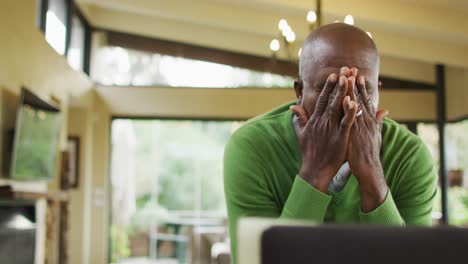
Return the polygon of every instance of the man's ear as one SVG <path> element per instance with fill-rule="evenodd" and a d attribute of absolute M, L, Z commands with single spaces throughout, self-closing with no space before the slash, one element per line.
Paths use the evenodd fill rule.
<path fill-rule="evenodd" d="M 300 79 L 295 80 L 294 83 L 294 88 L 297 100 L 297 105 L 301 105 L 302 101 L 303 91 L 303 83 L 302 79 L 298 78 Z"/>
<path fill-rule="evenodd" d="M 382 83 L 379 79 L 378 84 L 378 90 L 380 91 L 382 87 Z"/>

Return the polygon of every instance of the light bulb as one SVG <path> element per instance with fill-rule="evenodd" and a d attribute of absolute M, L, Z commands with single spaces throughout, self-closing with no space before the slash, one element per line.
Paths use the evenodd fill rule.
<path fill-rule="evenodd" d="M 278 24 L 278 29 L 283 32 L 285 29 L 285 28 L 289 27 L 288 23 L 287 23 L 286 19 L 281 19 Z"/>
<path fill-rule="evenodd" d="M 351 25 L 354 25 L 354 19 L 352 15 L 346 15 L 345 20 L 344 18 L 344 23 Z"/>
<path fill-rule="evenodd" d="M 311 10 L 310 11 L 309 10 L 307 14 L 307 18 L 306 18 L 308 23 L 312 24 L 316 22 L 317 20 L 317 16 L 315 12 L 316 11 Z"/>
<path fill-rule="evenodd" d="M 292 31 L 292 28 L 288 25 L 286 25 L 281 32 L 283 37 L 287 37 Z"/>
<path fill-rule="evenodd" d="M 366 32 L 368 36 L 372 39 L 373 38 L 371 32 L 368 31 Z"/>
<path fill-rule="evenodd" d="M 270 50 L 274 52 L 278 51 L 280 48 L 280 43 L 277 39 L 273 39 L 270 44 Z"/>
<path fill-rule="evenodd" d="M 286 41 L 289 43 L 291 43 L 295 41 L 296 40 L 296 36 L 294 32 L 292 31 L 290 31 L 286 36 Z"/>

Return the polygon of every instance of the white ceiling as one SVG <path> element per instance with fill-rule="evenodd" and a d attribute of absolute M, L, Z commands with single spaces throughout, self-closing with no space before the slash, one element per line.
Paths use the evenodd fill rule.
<path fill-rule="evenodd" d="M 315 0 L 142 0 L 77 0 L 79 5 L 94 26 L 125 32 L 205 46 L 270 57 L 269 42 L 278 35 L 277 26 L 279 19 L 286 18 L 297 35 L 298 42 L 295 49 L 299 49 L 301 42 L 309 32 L 305 19 L 307 11 L 315 7 Z M 382 55 L 390 57 L 435 64 L 442 63 L 452 66 L 468 68 L 468 23 L 465 19 L 468 15 L 468 1 L 461 0 L 323 0 L 323 10 L 325 23 L 330 23 L 336 20 L 342 20 L 346 14 L 353 14 L 357 26 L 371 32 Z"/>

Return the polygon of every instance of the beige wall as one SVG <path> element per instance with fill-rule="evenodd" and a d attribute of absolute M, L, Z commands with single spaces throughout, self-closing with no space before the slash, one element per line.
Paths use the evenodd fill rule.
<path fill-rule="evenodd" d="M 71 250 L 69 252 L 70 264 L 77 264 L 84 263 L 84 256 L 88 250 L 84 244 L 84 235 L 90 231 L 85 224 L 86 214 L 84 214 L 85 210 L 85 198 L 90 192 L 90 172 L 88 168 L 87 160 L 89 149 L 88 145 L 92 135 L 91 135 L 89 122 L 90 118 L 88 112 L 85 108 L 73 108 L 69 110 L 68 118 L 70 121 L 68 124 L 68 135 L 78 136 L 80 139 L 80 153 L 79 158 L 80 162 L 79 167 L 79 187 L 70 192 L 70 208 L 74 208 L 70 212 L 69 222 L 70 226 L 69 234 L 72 239 L 69 241 Z"/>
<path fill-rule="evenodd" d="M 80 183 L 79 188 L 71 192 L 71 209 L 70 224 L 71 228 L 70 233 L 71 240 L 70 241 L 70 264 L 89 263 L 107 263 L 108 219 L 109 212 L 108 207 L 109 202 L 108 197 L 109 189 L 108 174 L 110 131 L 110 114 L 105 103 L 99 97 L 94 90 L 85 96 L 87 100 L 79 100 L 82 102 L 77 103 L 78 107 L 71 107 L 69 114 L 69 134 L 79 136 L 81 141 L 80 166 Z"/>
<path fill-rule="evenodd" d="M 46 42 L 44 36 L 35 26 L 37 0 L 11 1 L 0 1 L 0 34 L 2 38 L 0 42 L 0 146 L 2 159 L 6 156 L 4 142 L 6 130 L 13 128 L 15 123 L 17 102 L 21 86 L 25 86 L 49 102 L 53 96 L 59 99 L 64 121 L 61 133 L 61 149 L 64 149 L 68 130 L 74 134 L 82 136 L 81 172 L 80 187 L 75 190 L 71 191 L 70 213 L 71 227 L 69 235 L 71 263 L 106 263 L 107 249 L 107 231 L 106 224 L 108 212 L 107 207 L 107 178 L 109 138 L 109 114 L 107 109 L 93 89 L 94 85 L 84 73 L 75 71 L 68 65 L 66 58 L 56 53 Z M 38 191 L 53 190 L 58 188 L 58 174 L 53 181 L 48 184 L 39 183 L 27 185 L 33 190 Z M 92 198 L 93 188 L 102 188 L 104 193 L 102 202 L 103 206 L 96 206 Z M 72 99 L 74 104 L 82 106 L 80 110 L 74 109 L 69 112 L 69 106 Z M 15 182 L 11 182 L 17 186 L 24 187 Z M 2 182 L 9 181 L 2 178 Z"/>
<path fill-rule="evenodd" d="M 83 73 L 78 73 L 69 67 L 65 58 L 57 54 L 46 42 L 42 33 L 35 27 L 36 7 L 36 0 L 25 0 L 21 1 L 0 1 L 0 34 L 2 38 L 0 42 L 0 87 L 4 95 L 2 105 L 2 120 L 3 130 L 13 128 L 16 111 L 15 107 L 7 107 L 7 105 L 14 105 L 18 99 L 19 92 L 23 85 L 46 100 L 51 101 L 52 96 L 58 98 L 61 102 L 61 108 L 64 115 L 61 137 L 61 148 L 64 147 L 66 137 L 67 111 L 68 99 L 70 94 L 78 95 L 90 89 L 93 85 Z M 5 135 L 1 133 L 0 137 Z"/>
<path fill-rule="evenodd" d="M 175 88 L 165 88 L 149 87 L 145 88 L 129 87 L 98 87 L 98 92 L 109 106 L 113 115 L 124 116 L 169 117 L 211 118 L 216 119 L 247 119 L 267 111 L 287 102 L 294 100 L 295 96 L 292 89 L 272 89 L 262 88 L 251 89 Z M 436 98 L 434 93 L 417 91 L 406 92 L 389 90 L 383 90 L 380 95 L 380 107 L 390 110 L 390 117 L 399 120 L 434 120 L 436 112 L 435 104 Z"/>
<path fill-rule="evenodd" d="M 293 49 L 297 50 L 308 33 L 305 17 L 307 11 L 314 6 L 314 1 L 306 0 L 285 1 L 281 0 L 243 1 L 207 1 L 199 0 L 188 9 L 185 1 L 143 0 L 138 1 L 114 0 L 112 1 L 96 1 L 85 10 L 91 22 L 99 27 L 210 47 L 266 56 L 271 55 L 268 45 L 272 39 L 277 37 L 277 23 L 282 18 L 286 19 L 298 35 Z M 396 1 L 349 0 L 326 0 L 323 5 L 324 23 L 330 23 L 336 20 L 342 20 L 346 14 L 353 14 L 359 27 L 371 32 L 382 55 L 416 60 L 432 64 L 437 62 L 462 67 L 468 67 L 468 55 L 466 31 L 463 25 L 466 15 L 463 8 L 449 9 L 432 6 L 424 1 L 413 3 Z M 278 57 L 287 59 L 286 52 L 280 51 Z M 86 3 L 90 1 L 82 0 L 78 2 Z M 294 50 L 291 54 L 298 54 Z"/>
<path fill-rule="evenodd" d="M 435 84 L 435 65 L 432 64 L 414 60 L 398 58 L 387 56 L 381 56 L 380 74 L 383 75 L 401 79 L 405 80 L 409 80 L 422 82 L 431 84 Z M 386 87 L 389 88 L 399 88 L 397 87 Z"/>
<path fill-rule="evenodd" d="M 109 189 L 109 164 L 110 160 L 109 156 L 110 144 L 110 113 L 107 106 L 103 100 L 96 94 L 91 114 L 90 114 L 92 121 L 93 127 L 91 155 L 93 172 L 92 175 L 92 195 L 87 197 L 92 199 L 90 206 L 90 227 L 89 238 L 90 254 L 89 263 L 107 263 L 108 241 L 109 199 L 110 190 Z"/>
<path fill-rule="evenodd" d="M 446 83 L 447 91 L 446 95 L 447 103 L 447 115 L 449 119 L 459 119 L 468 116 L 468 70 L 461 68 L 448 67 L 446 71 Z"/>

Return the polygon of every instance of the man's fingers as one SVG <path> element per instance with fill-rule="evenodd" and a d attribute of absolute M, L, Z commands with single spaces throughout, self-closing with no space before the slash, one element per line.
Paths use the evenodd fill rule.
<path fill-rule="evenodd" d="M 356 117 L 357 107 L 358 109 L 356 102 L 351 101 L 349 96 L 346 96 L 343 101 L 343 109 L 345 109 L 345 114 L 340 124 L 340 132 L 342 136 L 346 136 L 348 135 Z"/>
<path fill-rule="evenodd" d="M 329 110 L 331 115 L 336 119 L 340 118 L 341 114 L 342 104 L 345 97 L 347 93 L 349 82 L 348 84 L 348 79 L 344 76 L 340 76 L 339 82 L 339 86 L 336 94 L 332 102 L 331 103 Z"/>
<path fill-rule="evenodd" d="M 356 102 L 356 103 L 358 102 L 357 98 L 357 94 L 358 92 L 356 87 L 356 83 L 355 83 L 352 78 L 351 81 L 348 77 L 348 90 L 347 94 L 350 96 L 350 100 Z"/>
<path fill-rule="evenodd" d="M 333 74 L 330 74 L 325 84 L 323 89 L 320 94 L 315 107 L 314 111 L 312 115 L 313 119 L 322 115 L 327 107 L 329 98 L 338 80 L 338 77 L 336 73 L 331 73 Z"/>
<path fill-rule="evenodd" d="M 365 79 L 361 74 L 358 78 L 357 85 L 358 91 L 361 97 L 361 99 L 363 106 L 360 107 L 365 107 L 365 109 L 369 115 L 374 116 L 375 116 L 375 111 L 373 107 L 369 95 L 368 97 L 365 81 Z"/>
<path fill-rule="evenodd" d="M 350 73 L 350 69 L 348 67 L 344 66 L 340 69 L 340 71 L 339 75 L 342 76 L 348 77 Z"/>
<path fill-rule="evenodd" d="M 356 67 L 352 67 L 350 70 L 350 75 L 349 73 L 350 78 L 352 76 L 357 77 L 358 69 Z"/>
<path fill-rule="evenodd" d="M 292 105 L 291 107 L 290 105 L 290 110 L 295 114 L 298 120 L 299 124 L 299 125 L 302 129 L 307 123 L 308 121 L 308 116 L 303 107 L 298 105 Z"/>
<path fill-rule="evenodd" d="M 346 96 L 343 100 L 342 102 L 343 106 L 343 110 L 345 114 L 350 107 L 351 99 L 350 101 L 350 96 Z"/>

